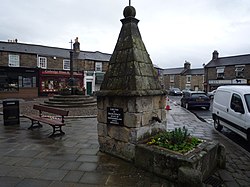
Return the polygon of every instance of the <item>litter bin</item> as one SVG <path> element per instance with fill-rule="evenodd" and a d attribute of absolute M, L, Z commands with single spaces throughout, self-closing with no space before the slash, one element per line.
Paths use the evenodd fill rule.
<path fill-rule="evenodd" d="M 20 120 L 19 113 L 20 115 L 19 106 L 19 101 L 17 100 L 3 100 L 3 111 L 4 125 L 15 125 L 20 124 Z"/>

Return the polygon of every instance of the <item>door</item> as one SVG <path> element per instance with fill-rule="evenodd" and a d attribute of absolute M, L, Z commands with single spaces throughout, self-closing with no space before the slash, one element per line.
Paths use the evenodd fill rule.
<path fill-rule="evenodd" d="M 92 95 L 92 82 L 87 82 L 87 95 Z"/>
<path fill-rule="evenodd" d="M 229 122 L 231 122 L 230 124 L 234 130 L 235 131 L 239 134 L 243 136 L 244 137 L 245 130 L 246 128 L 245 124 L 246 124 L 245 120 L 246 112 L 247 112 L 245 108 L 244 107 L 243 103 L 243 99 L 240 94 L 233 93 L 228 114 L 228 118 L 227 118 Z"/>

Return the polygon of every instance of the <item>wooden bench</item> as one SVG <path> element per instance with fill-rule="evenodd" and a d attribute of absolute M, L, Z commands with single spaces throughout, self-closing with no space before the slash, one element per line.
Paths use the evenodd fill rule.
<path fill-rule="evenodd" d="M 62 131 L 62 126 L 66 125 L 65 124 L 64 121 L 64 117 L 67 116 L 68 116 L 69 111 L 64 110 L 62 109 L 56 108 L 40 105 L 34 105 L 33 108 L 34 109 L 39 111 L 39 115 L 35 115 L 31 114 L 29 115 L 25 115 L 23 116 L 30 119 L 32 123 L 29 129 L 38 128 L 36 127 L 41 127 L 43 126 L 39 123 L 41 122 L 50 125 L 53 129 L 53 133 L 49 136 L 52 137 L 58 135 L 62 135 L 66 134 Z M 57 116 L 51 116 L 49 117 L 44 115 L 43 116 L 44 112 L 56 115 L 59 115 Z M 60 116 L 60 118 L 57 117 Z M 55 133 L 58 132 L 60 133 Z"/>

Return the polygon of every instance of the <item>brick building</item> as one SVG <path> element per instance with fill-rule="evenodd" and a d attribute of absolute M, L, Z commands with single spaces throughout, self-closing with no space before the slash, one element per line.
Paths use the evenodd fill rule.
<path fill-rule="evenodd" d="M 225 57 L 219 57 L 219 53 L 215 50 L 212 54 L 212 58 L 211 61 L 204 66 L 205 78 L 205 91 L 211 91 L 217 88 L 222 85 L 246 85 L 250 84 L 250 54 Z"/>
<path fill-rule="evenodd" d="M 61 48 L 51 47 L 39 45 L 19 43 L 16 40 L 7 42 L 0 41 L 0 99 L 15 97 L 16 98 L 25 98 L 58 93 L 59 91 L 68 87 L 68 81 L 70 77 L 70 50 Z M 73 74 L 75 79 L 76 79 L 79 90 L 86 90 L 86 94 L 91 94 L 99 88 L 104 75 L 108 67 L 108 63 L 111 55 L 106 53 L 98 52 L 80 51 L 80 44 L 76 38 L 73 49 Z"/>
<path fill-rule="evenodd" d="M 204 69 L 202 68 L 191 69 L 191 64 L 185 60 L 184 67 L 177 68 L 173 68 L 165 69 L 163 71 L 164 88 L 167 90 L 169 90 L 171 88 L 180 88 L 181 90 L 186 89 L 199 90 L 203 90 L 204 88 L 203 84 L 204 82 Z"/>

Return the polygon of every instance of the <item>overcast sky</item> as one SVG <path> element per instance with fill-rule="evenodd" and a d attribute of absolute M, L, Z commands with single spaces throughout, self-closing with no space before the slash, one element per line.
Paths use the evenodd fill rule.
<path fill-rule="evenodd" d="M 250 0 L 131 0 L 131 4 L 136 8 L 136 18 L 140 20 L 138 25 L 142 38 L 153 63 L 163 68 L 183 67 L 185 60 L 190 62 L 192 68 L 198 68 L 207 63 L 211 60 L 212 53 L 215 49 L 219 52 L 219 56 L 232 56 L 250 53 Z M 38 44 L 55 47 L 70 48 L 70 40 L 79 37 L 81 50 L 88 51 L 99 51 L 112 54 L 122 25 L 120 21 L 123 17 L 123 9 L 129 4 L 129 0 L 19 0 L 6 0 L 1 3 L 0 20 L 0 40 L 5 41 L 18 38 L 18 42 Z"/>

